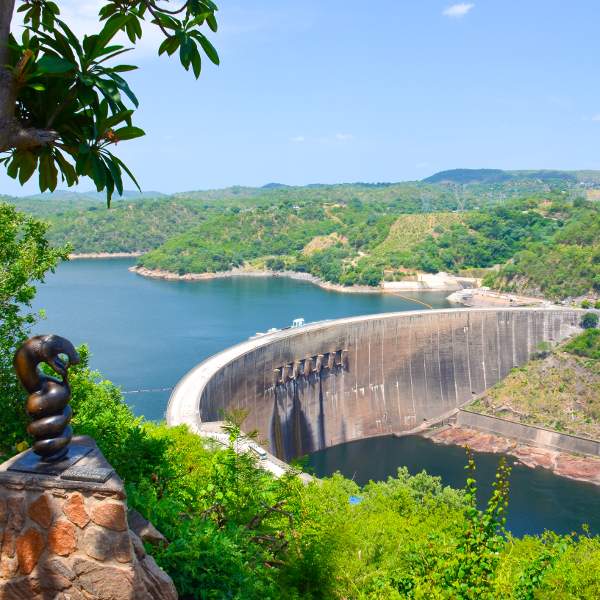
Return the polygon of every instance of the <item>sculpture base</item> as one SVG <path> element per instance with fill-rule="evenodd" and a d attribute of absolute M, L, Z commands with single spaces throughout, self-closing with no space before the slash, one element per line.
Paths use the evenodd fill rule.
<path fill-rule="evenodd" d="M 23 456 L 8 468 L 8 470 L 41 475 L 58 476 L 92 451 L 93 447 L 74 444 L 69 447 L 68 452 L 64 458 L 56 462 L 45 462 L 31 450 L 27 451 Z"/>

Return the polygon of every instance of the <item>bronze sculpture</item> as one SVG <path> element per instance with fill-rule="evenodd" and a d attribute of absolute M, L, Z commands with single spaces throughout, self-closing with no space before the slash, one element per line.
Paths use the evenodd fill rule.
<path fill-rule="evenodd" d="M 27 413 L 32 419 L 27 430 L 34 439 L 33 450 L 45 463 L 54 463 L 62 460 L 67 456 L 73 432 L 70 423 L 72 416 L 72 410 L 69 404 L 71 392 L 68 380 L 68 369 L 70 365 L 79 363 L 79 356 L 71 342 L 57 335 L 40 335 L 29 339 L 17 350 L 13 362 L 18 378 L 29 395 L 26 404 Z M 38 366 L 42 363 L 47 363 L 63 380 L 44 374 Z M 60 355 L 66 356 L 68 360 L 64 362 Z"/>

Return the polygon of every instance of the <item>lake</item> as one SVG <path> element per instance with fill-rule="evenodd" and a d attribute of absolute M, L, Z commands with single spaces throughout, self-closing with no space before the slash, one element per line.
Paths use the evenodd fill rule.
<path fill-rule="evenodd" d="M 127 401 L 136 413 L 157 421 L 163 418 L 170 390 L 187 371 L 207 357 L 260 331 L 289 325 L 295 317 L 304 317 L 307 322 L 372 313 L 420 309 L 422 305 L 395 296 L 379 294 L 349 294 L 326 291 L 310 283 L 284 278 L 243 277 L 190 283 L 145 279 L 128 271 L 132 259 L 76 260 L 63 265 L 41 285 L 33 308 L 46 310 L 47 318 L 36 326 L 37 333 L 58 333 L 77 344 L 88 343 L 92 354 L 92 366 L 125 390 Z M 413 473 L 426 469 L 429 473 L 441 476 L 445 484 L 460 488 L 464 483 L 464 449 L 457 447 L 438 445 L 417 436 L 400 438 L 388 437 L 352 442 L 317 453 L 310 458 L 317 474 L 326 475 L 338 470 L 362 483 L 370 479 L 381 480 L 394 473 L 403 464 Z M 600 533 L 600 488 L 558 477 L 546 470 L 515 467 L 511 478 L 512 492 L 508 523 L 514 534 L 537 533 L 548 527 L 564 532 L 578 529 L 582 522 L 590 523 L 593 532 Z M 490 488 L 498 455 L 476 454 L 482 488 Z M 444 293 L 414 293 L 409 296 L 438 308 L 448 307 Z"/>
<path fill-rule="evenodd" d="M 36 326 L 37 333 L 57 333 L 77 344 L 88 343 L 92 356 L 92 366 L 125 391 L 127 400 L 137 414 L 153 420 L 163 419 L 170 390 L 187 371 L 206 358 L 261 331 L 289 325 L 295 317 L 304 317 L 307 322 L 373 313 L 422 309 L 422 304 L 385 294 L 360 294 L 331 292 L 307 282 L 285 278 L 259 277 L 240 277 L 191 282 L 168 281 L 143 278 L 127 270 L 135 261 L 131 259 L 108 259 L 104 260 L 76 260 L 64 264 L 40 286 L 33 308 L 46 310 L 47 318 Z M 407 295 L 438 308 L 447 307 L 446 293 L 415 293 Z M 136 392 L 149 389 L 162 391 Z"/>

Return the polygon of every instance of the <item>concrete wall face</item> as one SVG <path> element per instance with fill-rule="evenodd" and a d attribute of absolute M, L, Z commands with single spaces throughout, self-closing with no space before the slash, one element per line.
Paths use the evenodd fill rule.
<path fill-rule="evenodd" d="M 538 447 L 540 446 L 555 450 L 573 453 L 600 456 L 600 442 L 593 440 L 549 430 L 534 426 L 521 424 L 498 417 L 469 412 L 463 409 L 457 414 L 457 421 L 459 425 L 511 438 Z"/>
<path fill-rule="evenodd" d="M 259 347 L 236 358 L 214 374 L 204 387 L 199 403 L 201 421 L 221 420 L 223 411 L 245 409 L 249 412 L 245 427 L 258 430 L 272 452 L 284 460 L 330 446 L 361 438 L 411 430 L 427 419 L 434 419 L 456 408 L 505 377 L 512 368 L 524 364 L 542 341 L 560 341 L 576 331 L 580 316 L 575 310 L 472 310 L 438 311 L 374 316 L 369 319 L 345 320 L 309 329 Z M 319 354 L 334 364 L 315 372 Z M 335 364 L 342 350 L 348 351 L 343 365 Z M 282 382 L 280 368 L 289 375 L 294 377 Z"/>

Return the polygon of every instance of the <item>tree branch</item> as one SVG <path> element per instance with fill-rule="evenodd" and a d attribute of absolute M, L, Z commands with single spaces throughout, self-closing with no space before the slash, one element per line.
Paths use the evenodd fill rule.
<path fill-rule="evenodd" d="M 15 0 L 0 0 L 0 152 L 15 149 L 29 149 L 50 144 L 58 138 L 58 133 L 52 130 L 29 128 L 25 127 L 16 119 L 15 114 L 18 86 L 9 64 L 9 47 L 10 27 L 14 10 Z"/>

